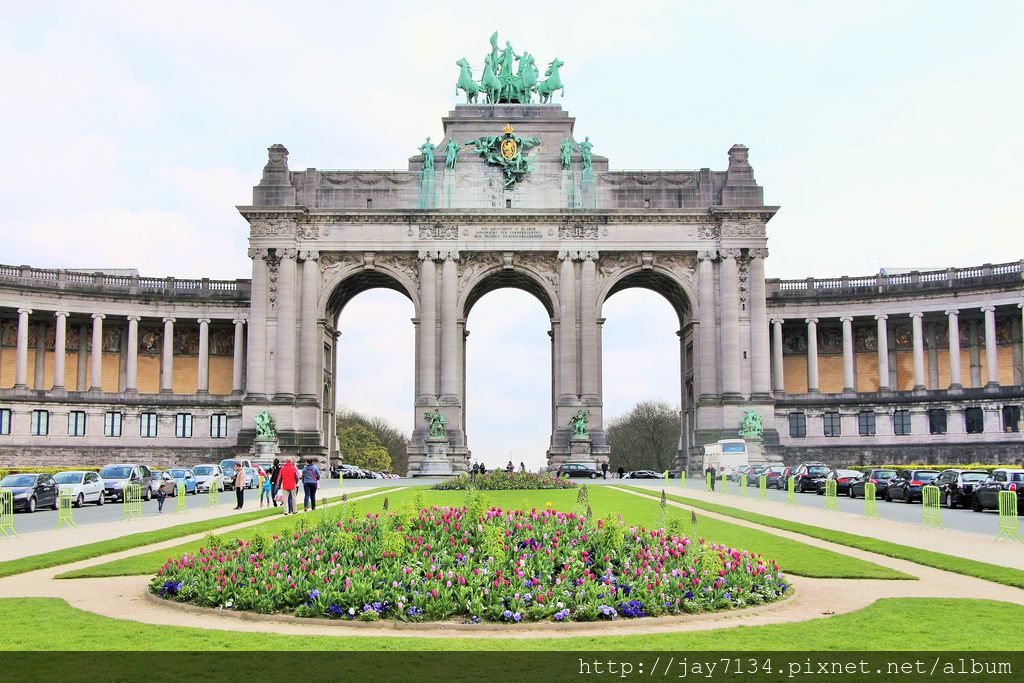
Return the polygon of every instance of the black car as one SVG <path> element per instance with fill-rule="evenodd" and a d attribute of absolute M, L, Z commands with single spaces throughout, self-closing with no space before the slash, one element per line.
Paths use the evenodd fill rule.
<path fill-rule="evenodd" d="M 779 466 L 769 466 L 760 468 L 748 475 L 748 484 L 755 486 L 759 486 L 759 479 L 762 475 L 766 477 L 766 485 L 770 488 L 777 488 L 778 483 L 786 468 Z"/>
<path fill-rule="evenodd" d="M 934 483 L 940 490 L 940 501 L 948 508 L 952 509 L 962 506 L 966 507 L 971 503 L 974 488 L 986 480 L 990 476 L 987 471 L 977 470 L 948 469 L 941 473 Z"/>
<path fill-rule="evenodd" d="M 628 472 L 623 475 L 623 479 L 629 478 L 634 479 L 660 479 L 665 475 L 649 470 L 637 470 L 635 471 Z"/>
<path fill-rule="evenodd" d="M 798 492 L 803 493 L 809 491 L 816 491 L 819 483 L 824 481 L 830 470 L 828 466 L 822 463 L 815 463 L 802 463 L 791 470 L 790 475 L 795 478 L 794 488 Z"/>
<path fill-rule="evenodd" d="M 556 472 L 556 476 L 561 477 L 565 476 L 572 477 L 581 477 L 595 479 L 602 476 L 601 472 L 587 464 L 579 463 L 564 463 L 557 468 Z"/>
<path fill-rule="evenodd" d="M 59 488 L 53 477 L 48 474 L 9 474 L 0 481 L 0 490 L 11 491 L 13 495 L 13 506 L 15 511 L 24 510 L 30 513 L 41 507 L 50 507 L 55 510 L 59 507 Z"/>
<path fill-rule="evenodd" d="M 897 477 L 897 470 L 887 469 L 873 469 L 865 472 L 857 479 L 851 482 L 848 491 L 849 497 L 854 498 L 861 497 L 865 497 L 865 484 L 870 483 L 875 484 L 876 490 L 875 494 L 876 499 L 883 498 L 889 483 Z"/>
<path fill-rule="evenodd" d="M 888 502 L 898 499 L 906 503 L 912 503 L 916 500 L 921 501 L 923 487 L 927 485 L 933 485 L 935 479 L 939 476 L 939 472 L 935 470 L 908 470 L 901 473 L 889 483 L 885 493 L 884 499 Z"/>
<path fill-rule="evenodd" d="M 835 479 L 836 483 L 836 495 L 849 494 L 850 486 L 852 482 L 859 478 L 860 472 L 854 470 L 842 469 L 834 469 L 829 472 L 825 479 L 818 484 L 817 493 L 824 496 L 827 481 Z"/>
<path fill-rule="evenodd" d="M 1000 468 L 993 471 L 989 477 L 974 488 L 971 499 L 971 506 L 974 511 L 980 512 L 986 509 L 999 509 L 999 493 L 1003 490 L 1015 490 L 1017 495 L 1017 504 L 1018 514 L 1024 514 L 1024 470 Z"/>
<path fill-rule="evenodd" d="M 779 490 L 786 490 L 788 486 L 788 481 L 791 474 L 793 468 L 789 467 L 785 467 L 780 472 L 776 482 L 776 488 Z"/>

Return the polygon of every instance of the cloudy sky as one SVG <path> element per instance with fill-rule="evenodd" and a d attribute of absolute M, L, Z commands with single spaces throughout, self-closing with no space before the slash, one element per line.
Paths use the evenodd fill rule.
<path fill-rule="evenodd" d="M 724 168 L 729 146 L 745 143 L 767 202 L 784 207 L 770 225 L 769 277 L 871 273 L 885 267 L 968 265 L 1021 259 L 1021 112 L 1024 108 L 1024 10 L 1019 2 L 703 2 L 603 1 L 484 4 L 473 2 L 14 2 L 0 0 L 0 122 L 7 160 L 1 167 L 0 262 L 48 267 L 129 267 L 151 276 L 249 277 L 245 223 L 232 207 L 247 203 L 271 143 L 286 144 L 293 168 L 401 168 L 425 136 L 441 137 L 440 117 L 454 105 L 455 60 L 465 56 L 478 67 L 492 30 L 546 62 L 556 56 L 564 61 L 565 105 L 613 169 Z M 538 466 L 548 439 L 548 324 L 539 302 L 508 289 L 484 297 L 469 319 L 469 435 L 474 454 L 492 465 L 512 457 Z M 411 426 L 412 305 L 389 291 L 358 296 L 342 316 L 344 404 Z M 606 415 L 615 415 L 648 397 L 678 403 L 678 349 L 672 311 L 653 294 L 634 291 L 617 294 L 606 306 L 605 359 Z"/>

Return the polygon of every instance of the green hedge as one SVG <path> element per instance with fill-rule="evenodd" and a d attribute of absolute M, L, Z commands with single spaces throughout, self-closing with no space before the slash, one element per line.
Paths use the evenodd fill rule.
<path fill-rule="evenodd" d="M 909 470 L 926 469 L 935 470 L 940 472 L 947 469 L 957 469 L 980 470 L 990 471 L 997 468 L 1005 468 L 1018 469 L 1020 465 L 999 465 L 976 463 L 968 464 L 946 464 L 942 465 L 920 464 L 894 465 L 890 464 L 880 465 L 851 465 L 839 469 L 850 469 L 860 471 L 865 471 L 873 469 L 889 469 L 901 472 Z"/>
<path fill-rule="evenodd" d="M 10 468 L 0 468 L 0 478 L 4 477 L 10 474 L 49 474 L 51 475 L 66 471 L 99 471 L 99 467 L 79 467 L 75 468 L 69 467 L 12 467 Z"/>

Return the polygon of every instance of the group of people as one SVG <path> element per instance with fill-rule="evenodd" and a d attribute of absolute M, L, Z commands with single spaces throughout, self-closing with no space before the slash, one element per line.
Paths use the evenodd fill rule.
<path fill-rule="evenodd" d="M 474 462 L 471 467 L 470 471 L 471 475 L 486 474 L 487 469 L 483 462 L 479 463 Z M 515 472 L 515 464 L 510 460 L 507 464 L 504 469 L 507 473 L 511 474 Z M 526 472 L 525 462 L 520 462 L 519 467 L 519 472 Z"/>
<path fill-rule="evenodd" d="M 291 457 L 287 457 L 283 464 L 276 457 L 268 473 L 260 478 L 260 508 L 273 506 L 277 507 L 279 503 L 285 508 L 284 515 L 296 514 L 298 484 L 302 484 L 304 495 L 303 512 L 316 509 L 316 496 L 321 476 L 320 471 L 313 459 L 306 461 L 300 470 Z M 244 502 L 244 470 L 237 464 L 234 484 L 237 501 L 236 510 L 241 509 Z M 241 475 L 241 485 L 238 483 Z"/>

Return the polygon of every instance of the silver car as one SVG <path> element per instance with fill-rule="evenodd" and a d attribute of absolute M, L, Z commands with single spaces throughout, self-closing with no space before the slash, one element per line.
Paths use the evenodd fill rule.
<path fill-rule="evenodd" d="M 199 493 L 208 493 L 213 482 L 216 489 L 220 491 L 225 490 L 223 479 L 224 473 L 219 464 L 202 464 L 191 468 L 196 480 L 196 491 Z"/>

